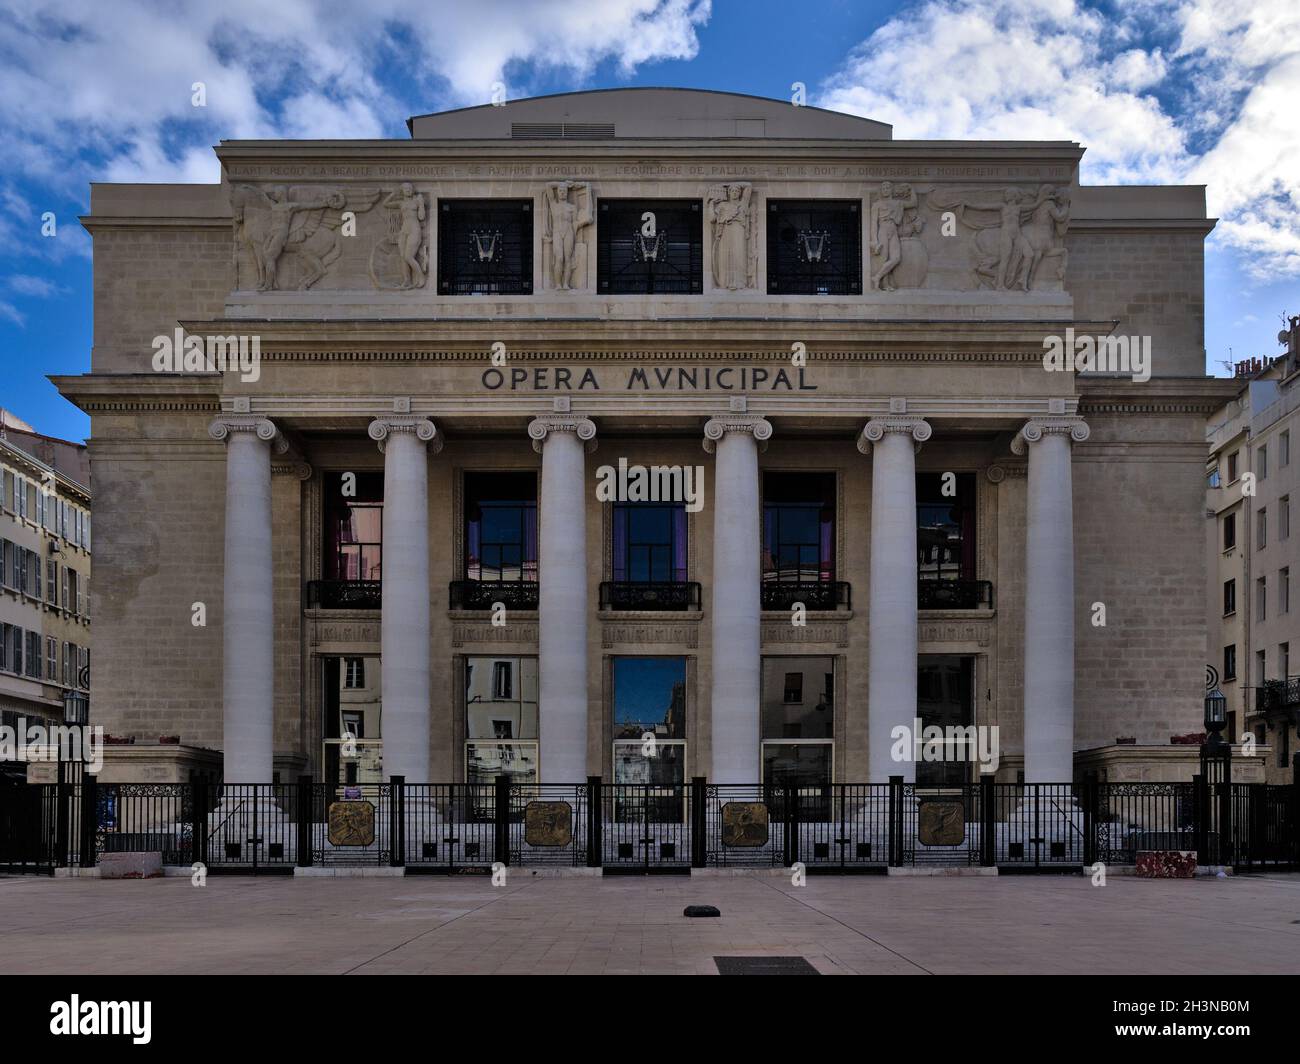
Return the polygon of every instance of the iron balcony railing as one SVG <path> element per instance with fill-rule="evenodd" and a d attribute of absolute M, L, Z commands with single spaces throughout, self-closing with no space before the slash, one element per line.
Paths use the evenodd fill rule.
<path fill-rule="evenodd" d="M 923 579 L 918 582 L 918 609 L 929 609 L 970 610 L 993 607 L 993 586 L 990 581 L 972 580 L 929 580 Z"/>
<path fill-rule="evenodd" d="M 764 610 L 790 610 L 795 603 L 802 603 L 807 610 L 820 611 L 831 611 L 851 608 L 851 584 L 841 581 L 819 581 L 799 582 L 776 579 L 765 579 L 761 585 L 761 605 Z"/>
<path fill-rule="evenodd" d="M 1255 688 L 1255 712 L 1266 713 L 1282 711 L 1300 705 L 1300 677 L 1294 677 L 1284 680 L 1267 681 L 1262 685 Z"/>
<path fill-rule="evenodd" d="M 539 603 L 539 584 L 536 580 L 492 581 L 460 580 L 449 583 L 449 608 L 455 610 L 488 610 L 493 608 L 495 603 L 502 603 L 507 609 L 524 610 L 537 610 Z"/>
<path fill-rule="evenodd" d="M 307 605 L 312 608 L 339 609 L 381 609 L 381 581 L 316 580 L 307 583 Z"/>
<path fill-rule="evenodd" d="M 645 582 L 619 581 L 607 581 L 600 584 L 600 609 L 605 610 L 683 611 L 700 609 L 701 595 L 701 586 L 698 582 L 680 581 Z"/>

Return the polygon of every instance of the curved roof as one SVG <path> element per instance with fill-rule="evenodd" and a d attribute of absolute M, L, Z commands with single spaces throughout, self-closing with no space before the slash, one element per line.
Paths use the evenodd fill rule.
<path fill-rule="evenodd" d="M 890 140 L 893 127 L 876 121 L 781 100 L 713 90 L 673 88 L 620 88 L 555 94 L 416 116 L 408 119 L 408 127 L 414 139 L 562 139 L 566 140 L 734 138 L 838 140 Z"/>

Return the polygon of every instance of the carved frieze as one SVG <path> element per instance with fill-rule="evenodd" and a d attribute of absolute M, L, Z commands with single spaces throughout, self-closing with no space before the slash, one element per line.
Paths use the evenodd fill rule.
<path fill-rule="evenodd" d="M 792 625 L 788 616 L 783 615 L 781 620 L 765 620 L 761 626 L 761 638 L 764 644 L 833 644 L 839 647 L 848 646 L 849 633 L 847 617 L 830 620 L 813 620 L 809 614 L 809 623 L 801 626 Z"/>
<path fill-rule="evenodd" d="M 427 228 L 428 209 L 425 193 L 416 191 L 409 182 L 386 194 L 382 203 L 385 213 L 385 233 L 375 241 L 370 253 L 369 270 L 371 281 L 376 289 L 410 290 L 424 287 L 429 271 L 430 255 Z"/>
<path fill-rule="evenodd" d="M 542 210 L 543 272 L 545 288 L 562 292 L 586 289 L 589 257 L 588 238 L 594 219 L 595 195 L 590 183 L 566 180 L 548 184 L 543 191 Z"/>
<path fill-rule="evenodd" d="M 459 648 L 466 644 L 520 644 L 527 645 L 536 644 L 538 640 L 538 627 L 535 620 L 523 621 L 513 620 L 505 625 L 494 626 L 486 616 L 482 621 L 456 619 L 452 625 L 452 645 Z"/>
<path fill-rule="evenodd" d="M 731 291 L 755 288 L 757 272 L 757 246 L 751 184 L 747 182 L 733 182 L 711 186 L 705 194 L 705 216 L 711 228 L 712 271 L 714 287 Z"/>
<path fill-rule="evenodd" d="M 668 645 L 695 648 L 699 646 L 699 621 L 672 621 L 663 619 L 641 621 L 615 620 L 602 620 L 602 647 L 608 649 L 621 644 L 648 645 Z"/>

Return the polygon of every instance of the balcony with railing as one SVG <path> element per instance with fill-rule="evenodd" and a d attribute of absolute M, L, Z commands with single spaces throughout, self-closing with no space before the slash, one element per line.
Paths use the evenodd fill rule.
<path fill-rule="evenodd" d="M 1300 706 L 1300 677 L 1291 677 L 1284 680 L 1265 681 L 1262 685 L 1255 688 L 1255 713 L 1266 714 L 1293 711 Z"/>
<path fill-rule="evenodd" d="M 600 609 L 615 611 L 687 611 L 700 609 L 701 595 L 701 584 L 691 581 L 608 581 L 600 583 Z"/>
<path fill-rule="evenodd" d="M 968 610 L 993 609 L 993 584 L 989 581 L 953 579 L 923 579 L 918 582 L 918 610 Z"/>
<path fill-rule="evenodd" d="M 496 603 L 501 603 L 509 610 L 537 610 L 539 605 L 539 583 L 535 580 L 458 580 L 449 583 L 449 608 L 453 610 L 491 610 Z"/>
<path fill-rule="evenodd" d="M 776 579 L 764 579 L 761 584 L 761 606 L 763 610 L 788 611 L 797 603 L 802 603 L 807 611 L 826 611 L 847 610 L 851 608 L 851 584 L 843 581 L 796 581 Z"/>
<path fill-rule="evenodd" d="M 316 580 L 308 582 L 306 590 L 307 608 L 363 610 L 377 610 L 381 608 L 381 581 L 335 580 Z"/>

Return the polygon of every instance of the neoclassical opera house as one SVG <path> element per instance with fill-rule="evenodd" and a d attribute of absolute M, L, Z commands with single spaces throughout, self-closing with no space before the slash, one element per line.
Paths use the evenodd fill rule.
<path fill-rule="evenodd" d="M 908 142 L 882 123 L 751 96 L 633 88 L 530 99 L 410 118 L 408 140 L 222 141 L 220 185 L 94 185 L 87 226 L 95 245 L 93 372 L 55 381 L 91 418 L 96 509 L 94 722 L 135 744 L 111 746 L 104 779 L 183 780 L 196 771 L 257 783 L 308 773 L 327 781 L 570 781 L 877 782 L 894 775 L 938 786 L 977 778 L 972 762 L 898 760 L 890 735 L 914 723 L 997 727 L 999 780 L 1067 782 L 1091 768 L 1117 779 L 1190 778 L 1189 752 L 1168 739 L 1201 728 L 1205 652 L 1203 426 L 1223 387 L 1203 375 L 1203 242 L 1210 228 L 1201 187 L 1083 187 L 1076 142 Z M 1045 369 L 1045 343 L 1073 336 L 1149 338 L 1149 379 L 1123 365 Z M 203 358 L 164 358 L 179 328 Z"/>

